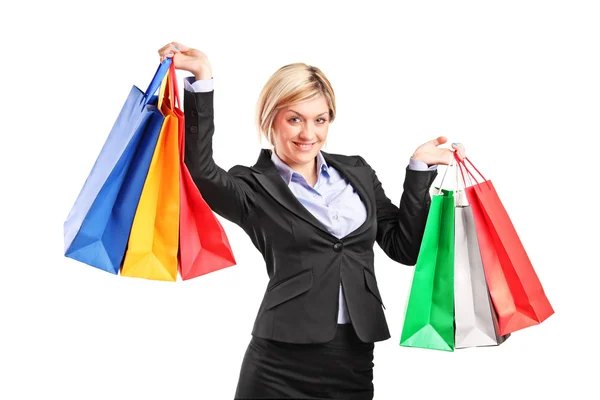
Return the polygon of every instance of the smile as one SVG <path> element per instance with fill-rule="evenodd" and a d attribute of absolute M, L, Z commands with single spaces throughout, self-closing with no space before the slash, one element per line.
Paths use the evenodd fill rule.
<path fill-rule="evenodd" d="M 312 149 L 315 143 L 311 143 L 305 144 L 301 143 L 293 142 L 295 146 L 299 149 L 303 151 L 308 151 Z"/>

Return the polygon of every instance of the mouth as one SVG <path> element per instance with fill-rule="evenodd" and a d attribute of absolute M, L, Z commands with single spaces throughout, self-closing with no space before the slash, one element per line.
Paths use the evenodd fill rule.
<path fill-rule="evenodd" d="M 296 147 L 297 148 L 302 151 L 308 151 L 312 150 L 316 142 L 311 143 L 307 143 L 293 142 Z"/>

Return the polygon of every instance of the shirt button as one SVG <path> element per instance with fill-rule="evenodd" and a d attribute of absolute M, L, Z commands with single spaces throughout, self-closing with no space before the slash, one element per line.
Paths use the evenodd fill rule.
<path fill-rule="evenodd" d="M 343 244 L 340 242 L 336 243 L 335 243 L 333 247 L 333 250 L 338 253 L 342 251 L 343 247 Z"/>
<path fill-rule="evenodd" d="M 337 214 L 332 217 L 334 220 L 338 220 L 338 215 Z"/>
<path fill-rule="evenodd" d="M 190 126 L 190 131 L 192 134 L 196 134 L 198 130 L 197 126 Z"/>

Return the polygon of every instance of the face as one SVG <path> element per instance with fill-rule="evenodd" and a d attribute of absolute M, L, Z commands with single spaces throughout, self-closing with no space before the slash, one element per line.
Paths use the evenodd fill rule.
<path fill-rule="evenodd" d="M 275 144 L 275 150 L 278 157 L 292 168 L 301 168 L 308 165 L 312 166 L 318 153 L 323 146 L 328 133 L 329 121 L 329 110 L 327 102 L 324 96 L 319 97 L 290 106 L 279 111 L 275 119 L 273 139 Z"/>

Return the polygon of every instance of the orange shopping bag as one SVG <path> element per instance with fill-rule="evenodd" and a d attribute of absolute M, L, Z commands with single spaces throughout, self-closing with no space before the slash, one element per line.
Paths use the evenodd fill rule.
<path fill-rule="evenodd" d="M 144 185 L 134 219 L 122 268 L 121 275 L 155 280 L 176 281 L 178 268 L 180 187 L 179 168 L 179 121 L 171 107 L 173 96 L 174 67 L 171 62 L 169 73 L 162 82 L 158 102 L 158 108 L 165 117 Z"/>

